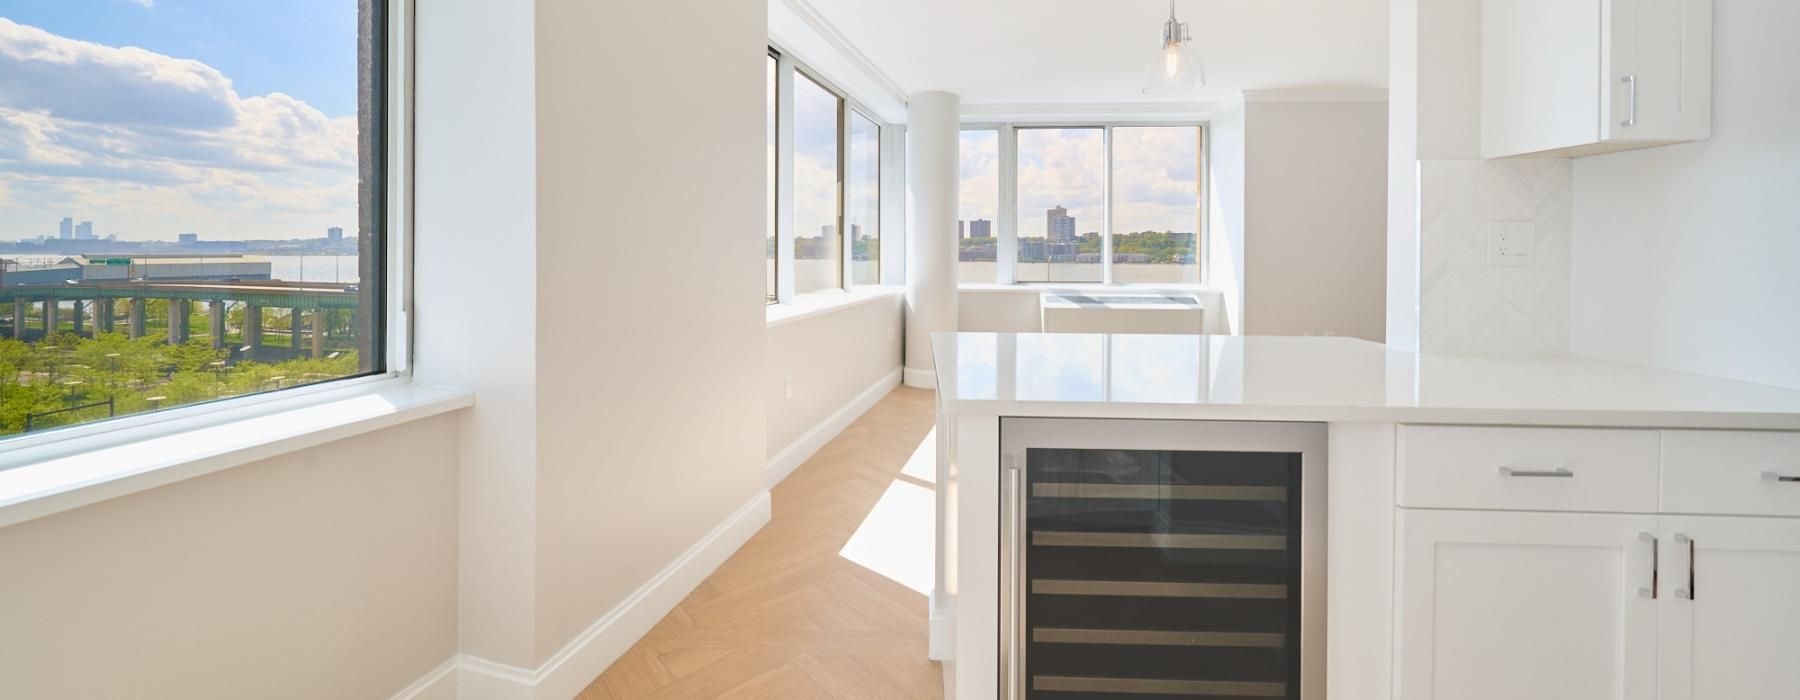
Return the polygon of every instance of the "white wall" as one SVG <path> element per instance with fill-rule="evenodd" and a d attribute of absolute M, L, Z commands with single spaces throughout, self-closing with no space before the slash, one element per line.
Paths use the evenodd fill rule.
<path fill-rule="evenodd" d="M 1245 105 L 1245 148 L 1244 333 L 1252 335 L 1346 335 L 1381 341 L 1385 338 L 1387 105 L 1385 101 L 1253 101 Z"/>
<path fill-rule="evenodd" d="M 763 490 L 765 422 L 760 369 L 764 366 L 765 67 L 758 57 L 766 45 L 766 8 L 762 0 L 708 4 L 703 12 L 682 3 L 594 3 L 575 0 L 538 0 L 536 18 L 538 270 L 536 304 L 519 309 L 538 318 L 537 661 L 546 660 Z M 679 50 L 671 51 L 670 37 L 681 37 Z"/>
<path fill-rule="evenodd" d="M 506 664 L 534 665 L 536 439 L 537 317 L 532 311 L 536 292 L 536 139 L 532 3 L 425 2 L 416 10 L 415 167 L 415 375 L 422 381 L 474 388 L 479 403 L 462 414 L 459 542 L 461 651 Z"/>
<path fill-rule="evenodd" d="M 1583 158 L 1574 163 L 1573 348 L 1579 354 L 1800 388 L 1800 200 L 1800 71 L 1800 47 L 1792 33 L 1800 24 L 1800 4 L 1788 0 L 1720 0 L 1714 15 L 1713 137 L 1710 141 Z"/>
<path fill-rule="evenodd" d="M 769 326 L 766 335 L 766 368 L 763 379 L 766 414 L 766 456 L 775 468 L 784 472 L 800 458 L 836 434 L 837 430 L 861 413 L 845 410 L 872 392 L 882 396 L 895 385 L 901 365 L 902 295 L 892 294 L 864 302 Z"/>
<path fill-rule="evenodd" d="M 1223 292 L 1221 316 L 1229 334 L 1242 334 L 1245 284 L 1245 173 L 1245 106 L 1239 105 L 1216 114 L 1208 123 L 1208 195 L 1207 267 L 1206 284 Z"/>
<path fill-rule="evenodd" d="M 0 529 L 0 693 L 10 698 L 125 698 L 387 698 L 448 659 L 457 649 L 457 421 L 441 415 Z"/>

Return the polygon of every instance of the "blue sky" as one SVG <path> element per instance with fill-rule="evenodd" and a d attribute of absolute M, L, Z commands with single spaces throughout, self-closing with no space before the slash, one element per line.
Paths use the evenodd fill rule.
<path fill-rule="evenodd" d="M 238 93 L 257 96 L 279 91 L 297 98 L 333 117 L 356 114 L 356 2 L 347 0 L 5 0 L 0 15 L 65 37 L 117 47 L 134 46 L 176 58 L 194 59 L 210 65 L 231 78 Z"/>
<path fill-rule="evenodd" d="M 190 231 L 210 240 L 322 237 L 328 226 L 357 229 L 356 0 L 6 0 L 0 7 L 0 240 L 54 234 L 60 217 L 94 222 L 96 233 L 129 240 L 170 239 Z"/>

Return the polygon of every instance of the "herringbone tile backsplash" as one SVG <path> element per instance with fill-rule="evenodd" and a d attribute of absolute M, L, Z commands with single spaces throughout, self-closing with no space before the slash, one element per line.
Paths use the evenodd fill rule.
<path fill-rule="evenodd" d="M 1566 354 L 1570 347 L 1571 241 L 1571 162 L 1565 159 L 1422 161 L 1420 177 L 1420 282 L 1421 346 L 1424 351 L 1460 353 Z M 1487 265 L 1488 224 L 1497 221 L 1529 222 L 1535 225 L 1535 261 L 1531 266 L 1511 267 Z"/>

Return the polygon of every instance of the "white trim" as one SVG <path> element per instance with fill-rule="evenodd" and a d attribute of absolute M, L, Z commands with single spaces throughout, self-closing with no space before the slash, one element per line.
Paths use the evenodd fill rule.
<path fill-rule="evenodd" d="M 903 368 L 903 382 L 906 386 L 918 388 L 935 390 L 937 384 L 935 371 L 911 368 Z"/>
<path fill-rule="evenodd" d="M 948 594 L 944 594 L 940 600 L 940 591 L 934 588 L 929 597 L 928 638 L 927 656 L 929 660 L 944 662 L 953 661 L 955 657 L 955 636 L 954 603 Z"/>
<path fill-rule="evenodd" d="M 857 48 L 847 37 L 806 0 L 779 0 L 786 6 L 822 39 L 881 89 L 888 97 L 898 104 L 905 105 L 907 101 L 907 92 Z"/>
<path fill-rule="evenodd" d="M 1311 102 L 1388 102 L 1388 89 L 1364 89 L 1344 88 L 1342 89 L 1282 89 L 1246 90 L 1243 94 L 1243 102 L 1248 103 Z"/>
<path fill-rule="evenodd" d="M 897 368 L 882 377 L 831 414 L 769 458 L 766 468 L 765 486 L 773 488 L 899 385 L 902 373 L 901 369 Z"/>
<path fill-rule="evenodd" d="M 437 667 L 392 696 L 390 700 L 456 700 L 458 691 L 457 672 L 459 665 L 459 655 L 452 655 Z"/>
<path fill-rule="evenodd" d="M 761 491 L 613 609 L 585 629 L 537 669 L 526 669 L 464 653 L 456 657 L 456 697 L 472 700 L 565 700 L 575 697 L 667 615 L 678 604 L 768 522 L 772 514 L 769 491 Z M 423 678 L 413 686 L 432 685 Z"/>
<path fill-rule="evenodd" d="M 416 385 L 407 380 L 395 379 L 307 400 L 275 404 L 276 410 L 233 414 L 232 420 L 219 421 L 217 416 L 200 416 L 203 425 L 174 422 L 153 426 L 156 436 L 137 440 L 132 434 L 103 447 L 84 440 L 85 451 L 71 451 L 68 441 L 6 454 L 7 461 L 18 466 L 0 472 L 0 528 L 118 497 L 313 447 L 322 444 L 474 405 L 474 394 L 466 388 Z"/>
<path fill-rule="evenodd" d="M 1070 121 L 1077 122 L 1099 121 L 1129 125 L 1135 122 L 1204 121 L 1226 108 L 1216 103 L 1188 102 L 1153 103 L 964 103 L 960 110 L 960 120 L 966 124 L 977 124 L 1001 122 L 1033 123 Z"/>
<path fill-rule="evenodd" d="M 865 285 L 851 291 L 839 290 L 828 290 L 798 295 L 793 300 L 765 305 L 765 322 L 769 329 L 806 319 L 854 307 L 878 300 L 898 297 L 904 293 L 903 287 Z"/>

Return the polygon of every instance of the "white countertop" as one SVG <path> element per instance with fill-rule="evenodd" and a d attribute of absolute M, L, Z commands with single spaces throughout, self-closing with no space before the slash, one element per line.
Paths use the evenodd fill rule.
<path fill-rule="evenodd" d="M 941 410 L 957 415 L 1045 416 L 1310 421 L 1349 421 L 1800 430 L 1800 391 L 1572 356 L 1452 355 L 1408 352 L 1353 338 L 1236 336 L 971 333 L 936 333 L 933 338 Z"/>

